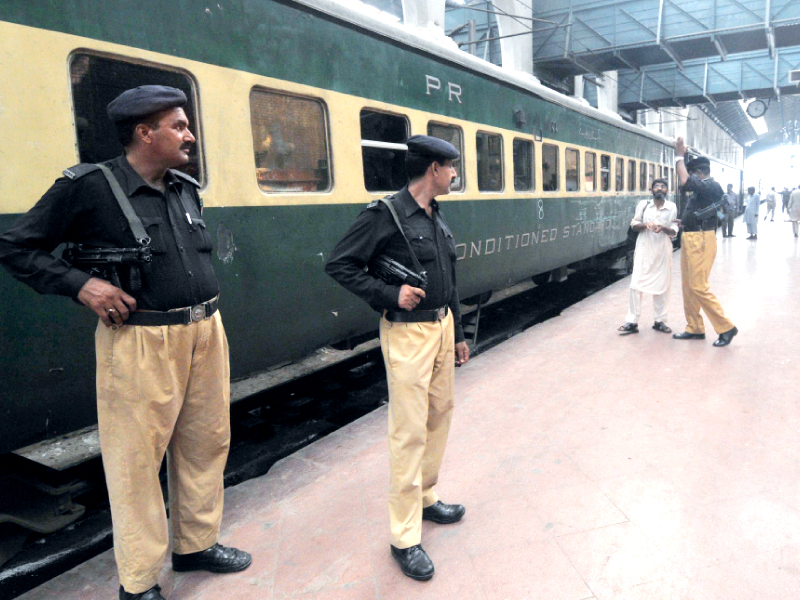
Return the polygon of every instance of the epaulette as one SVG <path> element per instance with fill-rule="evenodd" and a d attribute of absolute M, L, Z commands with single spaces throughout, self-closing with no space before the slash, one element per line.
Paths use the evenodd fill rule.
<path fill-rule="evenodd" d="M 62 174 L 70 180 L 76 180 L 93 171 L 99 170 L 99 168 L 96 164 L 88 163 L 81 163 L 63 171 Z"/>
<path fill-rule="evenodd" d="M 364 210 L 368 210 L 378 208 L 380 203 L 380 201 L 376 200 L 372 202 L 365 206 Z"/>
<path fill-rule="evenodd" d="M 201 186 L 198 181 L 189 175 L 181 171 L 173 169 L 168 170 L 174 175 L 185 180 L 186 181 L 198 188 L 202 187 Z"/>

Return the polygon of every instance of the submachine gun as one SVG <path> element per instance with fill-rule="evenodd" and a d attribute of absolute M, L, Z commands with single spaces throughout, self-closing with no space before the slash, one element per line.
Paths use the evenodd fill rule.
<path fill-rule="evenodd" d="M 73 266 L 85 272 L 91 276 L 101 278 L 134 295 L 142 289 L 142 279 L 141 266 L 152 261 L 152 252 L 150 246 L 143 246 L 135 248 L 88 248 L 77 244 L 68 246 L 64 251 L 62 257 Z"/>
<path fill-rule="evenodd" d="M 85 247 L 80 244 L 68 244 L 61 257 L 73 266 L 92 276 L 101 278 L 133 295 L 142 290 L 142 267 L 152 262 L 151 240 L 148 236 L 145 229 L 115 177 L 104 164 L 87 165 L 84 172 L 97 168 L 103 173 L 119 206 L 123 213 L 139 246 L 134 248 L 94 247 Z M 72 179 L 76 176 L 68 171 L 63 172 Z"/>
<path fill-rule="evenodd" d="M 428 283 L 426 270 L 417 273 L 385 255 L 381 255 L 371 261 L 368 268 L 370 273 L 381 279 L 388 284 L 399 286 L 405 284 L 425 290 Z"/>
<path fill-rule="evenodd" d="M 720 213 L 723 213 L 727 202 L 724 198 L 698 211 L 694 211 L 694 215 L 698 221 L 703 221 L 714 216 L 721 218 Z"/>
<path fill-rule="evenodd" d="M 428 283 L 427 274 L 419 262 L 403 229 L 395 209 L 390 200 L 391 196 L 378 200 L 387 206 L 398 229 L 405 241 L 412 259 L 416 272 L 409 269 L 402 264 L 384 254 L 376 257 L 368 264 L 368 271 L 390 285 L 400 285 L 407 284 L 425 290 Z"/>

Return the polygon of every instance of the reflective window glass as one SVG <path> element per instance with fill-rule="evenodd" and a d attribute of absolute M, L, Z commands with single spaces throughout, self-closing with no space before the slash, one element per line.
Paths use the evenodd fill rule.
<path fill-rule="evenodd" d="M 601 164 L 600 168 L 601 182 L 601 191 L 609 191 L 610 187 L 610 180 L 611 162 L 610 156 L 606 155 L 601 155 Z"/>
<path fill-rule="evenodd" d="M 647 163 L 643 161 L 639 164 L 640 168 L 640 180 L 639 187 L 640 191 L 645 191 L 647 188 Z"/>
<path fill-rule="evenodd" d="M 464 187 L 463 164 L 463 134 L 460 127 L 430 122 L 428 125 L 428 135 L 434 137 L 448 141 L 458 150 L 462 157 L 452 162 L 452 165 L 458 173 L 456 179 L 451 186 L 451 191 L 463 191 Z"/>
<path fill-rule="evenodd" d="M 408 138 L 408 121 L 404 116 L 363 109 L 360 114 L 362 154 L 365 188 L 371 192 L 398 191 L 406 185 L 407 179 L 405 167 L 405 157 L 407 150 L 405 143 Z"/>
<path fill-rule="evenodd" d="M 579 191 L 579 150 L 567 148 L 565 155 L 566 187 L 567 192 Z"/>
<path fill-rule="evenodd" d="M 264 192 L 279 193 L 310 192 L 329 190 L 331 182 L 325 109 L 320 100 L 298 97 L 261 89 L 253 88 L 250 93 L 251 127 L 253 139 L 256 178 L 259 186 Z"/>
<path fill-rule="evenodd" d="M 481 132 L 477 132 L 476 137 L 477 165 L 478 169 L 478 185 L 479 191 L 487 192 L 496 191 L 502 191 L 503 187 L 502 142 L 502 136 Z"/>
<path fill-rule="evenodd" d="M 560 187 L 559 160 L 559 150 L 558 146 L 546 143 L 542 145 L 542 174 L 543 182 L 542 187 L 543 191 L 558 191 Z"/>
<path fill-rule="evenodd" d="M 628 160 L 628 191 L 636 191 L 636 160 Z"/>
<path fill-rule="evenodd" d="M 585 191 L 592 192 L 596 190 L 596 154 L 591 152 L 586 152 L 585 155 L 584 186 Z"/>
<path fill-rule="evenodd" d="M 624 159 L 618 157 L 615 162 L 615 191 L 619 192 L 624 190 Z"/>
<path fill-rule="evenodd" d="M 515 191 L 529 191 L 535 189 L 534 161 L 535 157 L 534 145 L 532 141 L 520 139 L 514 139 L 513 144 L 514 184 Z"/>

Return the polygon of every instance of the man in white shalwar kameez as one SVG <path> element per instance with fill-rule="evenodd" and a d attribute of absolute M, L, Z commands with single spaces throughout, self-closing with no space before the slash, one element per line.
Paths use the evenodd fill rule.
<path fill-rule="evenodd" d="M 630 227 L 638 232 L 634 255 L 634 264 L 631 278 L 629 308 L 625 324 L 618 329 L 622 335 L 637 333 L 643 293 L 652 294 L 654 303 L 655 321 L 653 327 L 658 332 L 671 333 L 671 329 L 666 325 L 667 317 L 667 301 L 671 284 L 672 256 L 673 249 L 671 239 L 677 235 L 677 226 L 674 222 L 677 217 L 676 203 L 666 200 L 668 189 L 667 181 L 663 179 L 655 179 L 651 185 L 652 199 L 642 200 L 637 207 Z"/>

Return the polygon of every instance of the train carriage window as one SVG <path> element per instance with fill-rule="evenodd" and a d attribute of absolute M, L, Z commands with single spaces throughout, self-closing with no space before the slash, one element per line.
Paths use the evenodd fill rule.
<path fill-rule="evenodd" d="M 251 124 L 253 139 L 256 178 L 259 186 L 264 192 L 279 193 L 316 192 L 329 190 L 331 183 L 325 108 L 322 101 L 254 88 L 250 94 Z"/>
<path fill-rule="evenodd" d="M 559 147 L 551 144 L 544 143 L 542 146 L 542 177 L 543 183 L 542 185 L 543 191 L 558 191 L 560 187 L 559 156 Z"/>
<path fill-rule="evenodd" d="M 655 179 L 655 165 L 651 163 L 648 166 L 648 175 L 647 188 L 648 192 L 652 187 L 652 184 Z"/>
<path fill-rule="evenodd" d="M 534 171 L 535 149 L 532 141 L 517 138 L 513 140 L 514 185 L 515 191 L 529 191 L 535 189 L 535 176 Z"/>
<path fill-rule="evenodd" d="M 478 185 L 479 191 L 485 192 L 502 191 L 503 187 L 503 168 L 502 145 L 502 136 L 481 132 L 477 132 L 476 137 L 477 160 L 478 174 Z"/>
<path fill-rule="evenodd" d="M 71 57 L 70 72 L 79 159 L 83 163 L 95 163 L 107 160 L 122 154 L 123 148 L 117 138 L 115 129 L 109 121 L 106 111 L 107 105 L 123 91 L 142 85 L 164 85 L 181 89 L 186 95 L 189 102 L 183 107 L 190 123 L 190 129 L 198 141 L 191 148 L 188 164 L 180 169 L 204 184 L 204 175 L 200 158 L 201 134 L 197 118 L 195 84 L 187 74 L 176 70 L 127 62 L 116 58 L 102 57 L 84 53 L 76 53 Z"/>
<path fill-rule="evenodd" d="M 643 161 L 639 164 L 640 168 L 640 176 L 639 187 L 640 191 L 647 191 L 647 163 Z"/>
<path fill-rule="evenodd" d="M 617 158 L 615 162 L 615 191 L 619 192 L 624 190 L 624 158 Z"/>
<path fill-rule="evenodd" d="M 610 187 L 610 175 L 611 167 L 610 156 L 606 155 L 601 155 L 600 175 L 601 177 L 601 191 L 609 191 Z"/>
<path fill-rule="evenodd" d="M 579 191 L 579 150 L 567 148 L 565 156 L 566 182 L 566 191 L 568 192 Z"/>
<path fill-rule="evenodd" d="M 398 191 L 407 184 L 405 165 L 405 158 L 407 150 L 405 143 L 408 138 L 408 121 L 404 116 L 363 109 L 360 114 L 362 155 L 365 186 L 368 192 Z"/>
<path fill-rule="evenodd" d="M 596 190 L 596 153 L 586 152 L 585 155 L 585 161 L 584 179 L 585 191 L 592 192 Z"/>
<path fill-rule="evenodd" d="M 428 127 L 428 135 L 434 137 L 447 141 L 453 145 L 461 154 L 462 158 L 456 159 L 452 164 L 457 172 L 456 180 L 451 184 L 451 191 L 464 191 L 463 160 L 463 134 L 460 127 L 429 122 Z"/>
<path fill-rule="evenodd" d="M 636 191 L 636 160 L 628 160 L 628 191 Z"/>

